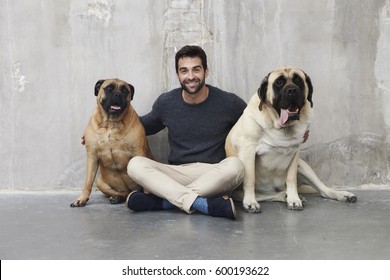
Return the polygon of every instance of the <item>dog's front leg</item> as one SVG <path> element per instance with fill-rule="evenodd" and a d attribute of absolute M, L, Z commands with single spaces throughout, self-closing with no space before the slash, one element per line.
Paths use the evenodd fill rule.
<path fill-rule="evenodd" d="M 93 183 L 97 173 L 99 163 L 97 158 L 96 158 L 92 155 L 87 154 L 86 178 L 83 190 L 81 195 L 69 205 L 72 207 L 81 207 L 85 206 L 87 202 L 92 191 L 92 189 Z"/>
<path fill-rule="evenodd" d="M 301 199 L 299 198 L 297 186 L 297 177 L 298 167 L 299 155 L 299 151 L 297 151 L 292 160 L 287 171 L 286 185 L 287 205 L 288 209 L 293 210 L 302 210 L 303 208 L 303 204 Z"/>
<path fill-rule="evenodd" d="M 260 208 L 260 204 L 256 201 L 255 188 L 255 168 L 256 150 L 256 146 L 253 144 L 248 144 L 244 143 L 243 146 L 242 151 L 239 152 L 239 157 L 242 161 L 245 167 L 245 173 L 243 185 L 243 190 L 244 194 L 243 201 L 243 205 L 245 210 L 252 213 L 261 212 Z"/>

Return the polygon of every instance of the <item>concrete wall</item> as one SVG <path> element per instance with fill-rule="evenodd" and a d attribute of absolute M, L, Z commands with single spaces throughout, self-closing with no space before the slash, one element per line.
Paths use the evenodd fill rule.
<path fill-rule="evenodd" d="M 359 186 L 367 184 L 386 185 L 390 180 L 390 63 L 390 0 L 316 0 L 245 0 L 241 1 L 223 0 L 168 0 L 164 1 L 142 0 L 101 0 L 15 1 L 1 0 L 0 21 L 1 66 L 0 95 L 0 190 L 49 190 L 81 188 L 84 180 L 85 166 L 85 149 L 80 143 L 80 138 L 95 105 L 93 86 L 101 78 L 117 77 L 132 83 L 136 89 L 133 105 L 140 115 L 147 113 L 156 97 L 162 92 L 178 85 L 174 70 L 174 52 L 185 44 L 200 44 L 208 53 L 210 70 L 209 83 L 236 93 L 246 101 L 257 90 L 260 80 L 273 68 L 287 64 L 296 66 L 308 72 L 314 86 L 314 101 L 315 117 L 311 128 L 309 141 L 304 145 L 303 155 L 327 184 L 334 186 Z M 162 133 L 149 139 L 156 157 L 164 161 L 167 152 L 166 135 Z"/>

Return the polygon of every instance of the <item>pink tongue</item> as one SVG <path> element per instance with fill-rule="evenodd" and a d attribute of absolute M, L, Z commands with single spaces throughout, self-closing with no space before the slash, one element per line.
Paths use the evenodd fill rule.
<path fill-rule="evenodd" d="M 114 110 L 119 110 L 122 108 L 119 106 L 112 106 L 110 107 Z"/>
<path fill-rule="evenodd" d="M 288 110 L 284 109 L 281 109 L 280 120 L 279 118 L 279 123 L 282 127 L 285 124 L 288 119 L 289 115 L 288 114 Z"/>

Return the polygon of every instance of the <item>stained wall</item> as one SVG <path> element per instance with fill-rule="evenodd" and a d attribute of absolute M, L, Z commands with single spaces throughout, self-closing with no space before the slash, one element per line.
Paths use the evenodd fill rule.
<path fill-rule="evenodd" d="M 308 142 L 304 144 L 302 155 L 328 185 L 353 187 L 370 185 L 387 186 L 390 180 L 390 147 L 389 143 L 390 121 L 390 0 L 339 1 L 283 0 L 251 0 L 239 1 L 217 0 L 177 0 L 155 1 L 151 0 L 27 1 L 15 1 L 1 0 L 0 21 L 0 144 L 0 190 L 63 190 L 81 188 L 85 174 L 85 149 L 79 142 L 95 104 L 93 88 L 98 79 L 117 77 L 132 83 L 136 89 L 133 105 L 140 115 L 147 113 L 158 95 L 178 85 L 174 69 L 174 53 L 185 44 L 197 44 L 202 46 L 208 54 L 210 73 L 207 82 L 237 94 L 247 101 L 256 91 L 262 78 L 274 68 L 284 65 L 291 65 L 301 68 L 311 77 L 314 88 L 313 96 L 315 113 Z M 166 131 L 149 138 L 154 155 L 164 162 L 167 154 Z"/>

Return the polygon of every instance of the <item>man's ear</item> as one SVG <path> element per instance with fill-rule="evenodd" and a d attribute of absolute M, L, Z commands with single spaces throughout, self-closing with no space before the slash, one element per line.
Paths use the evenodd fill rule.
<path fill-rule="evenodd" d="M 260 111 L 262 110 L 262 106 L 265 102 L 266 100 L 266 96 L 268 85 L 268 79 L 270 75 L 270 72 L 262 81 L 260 87 L 259 87 L 257 92 L 260 99 L 259 109 Z"/>
<path fill-rule="evenodd" d="M 94 92 L 95 96 L 98 96 L 99 91 L 101 86 L 104 82 L 106 80 L 101 80 L 97 81 L 95 85 Z"/>

